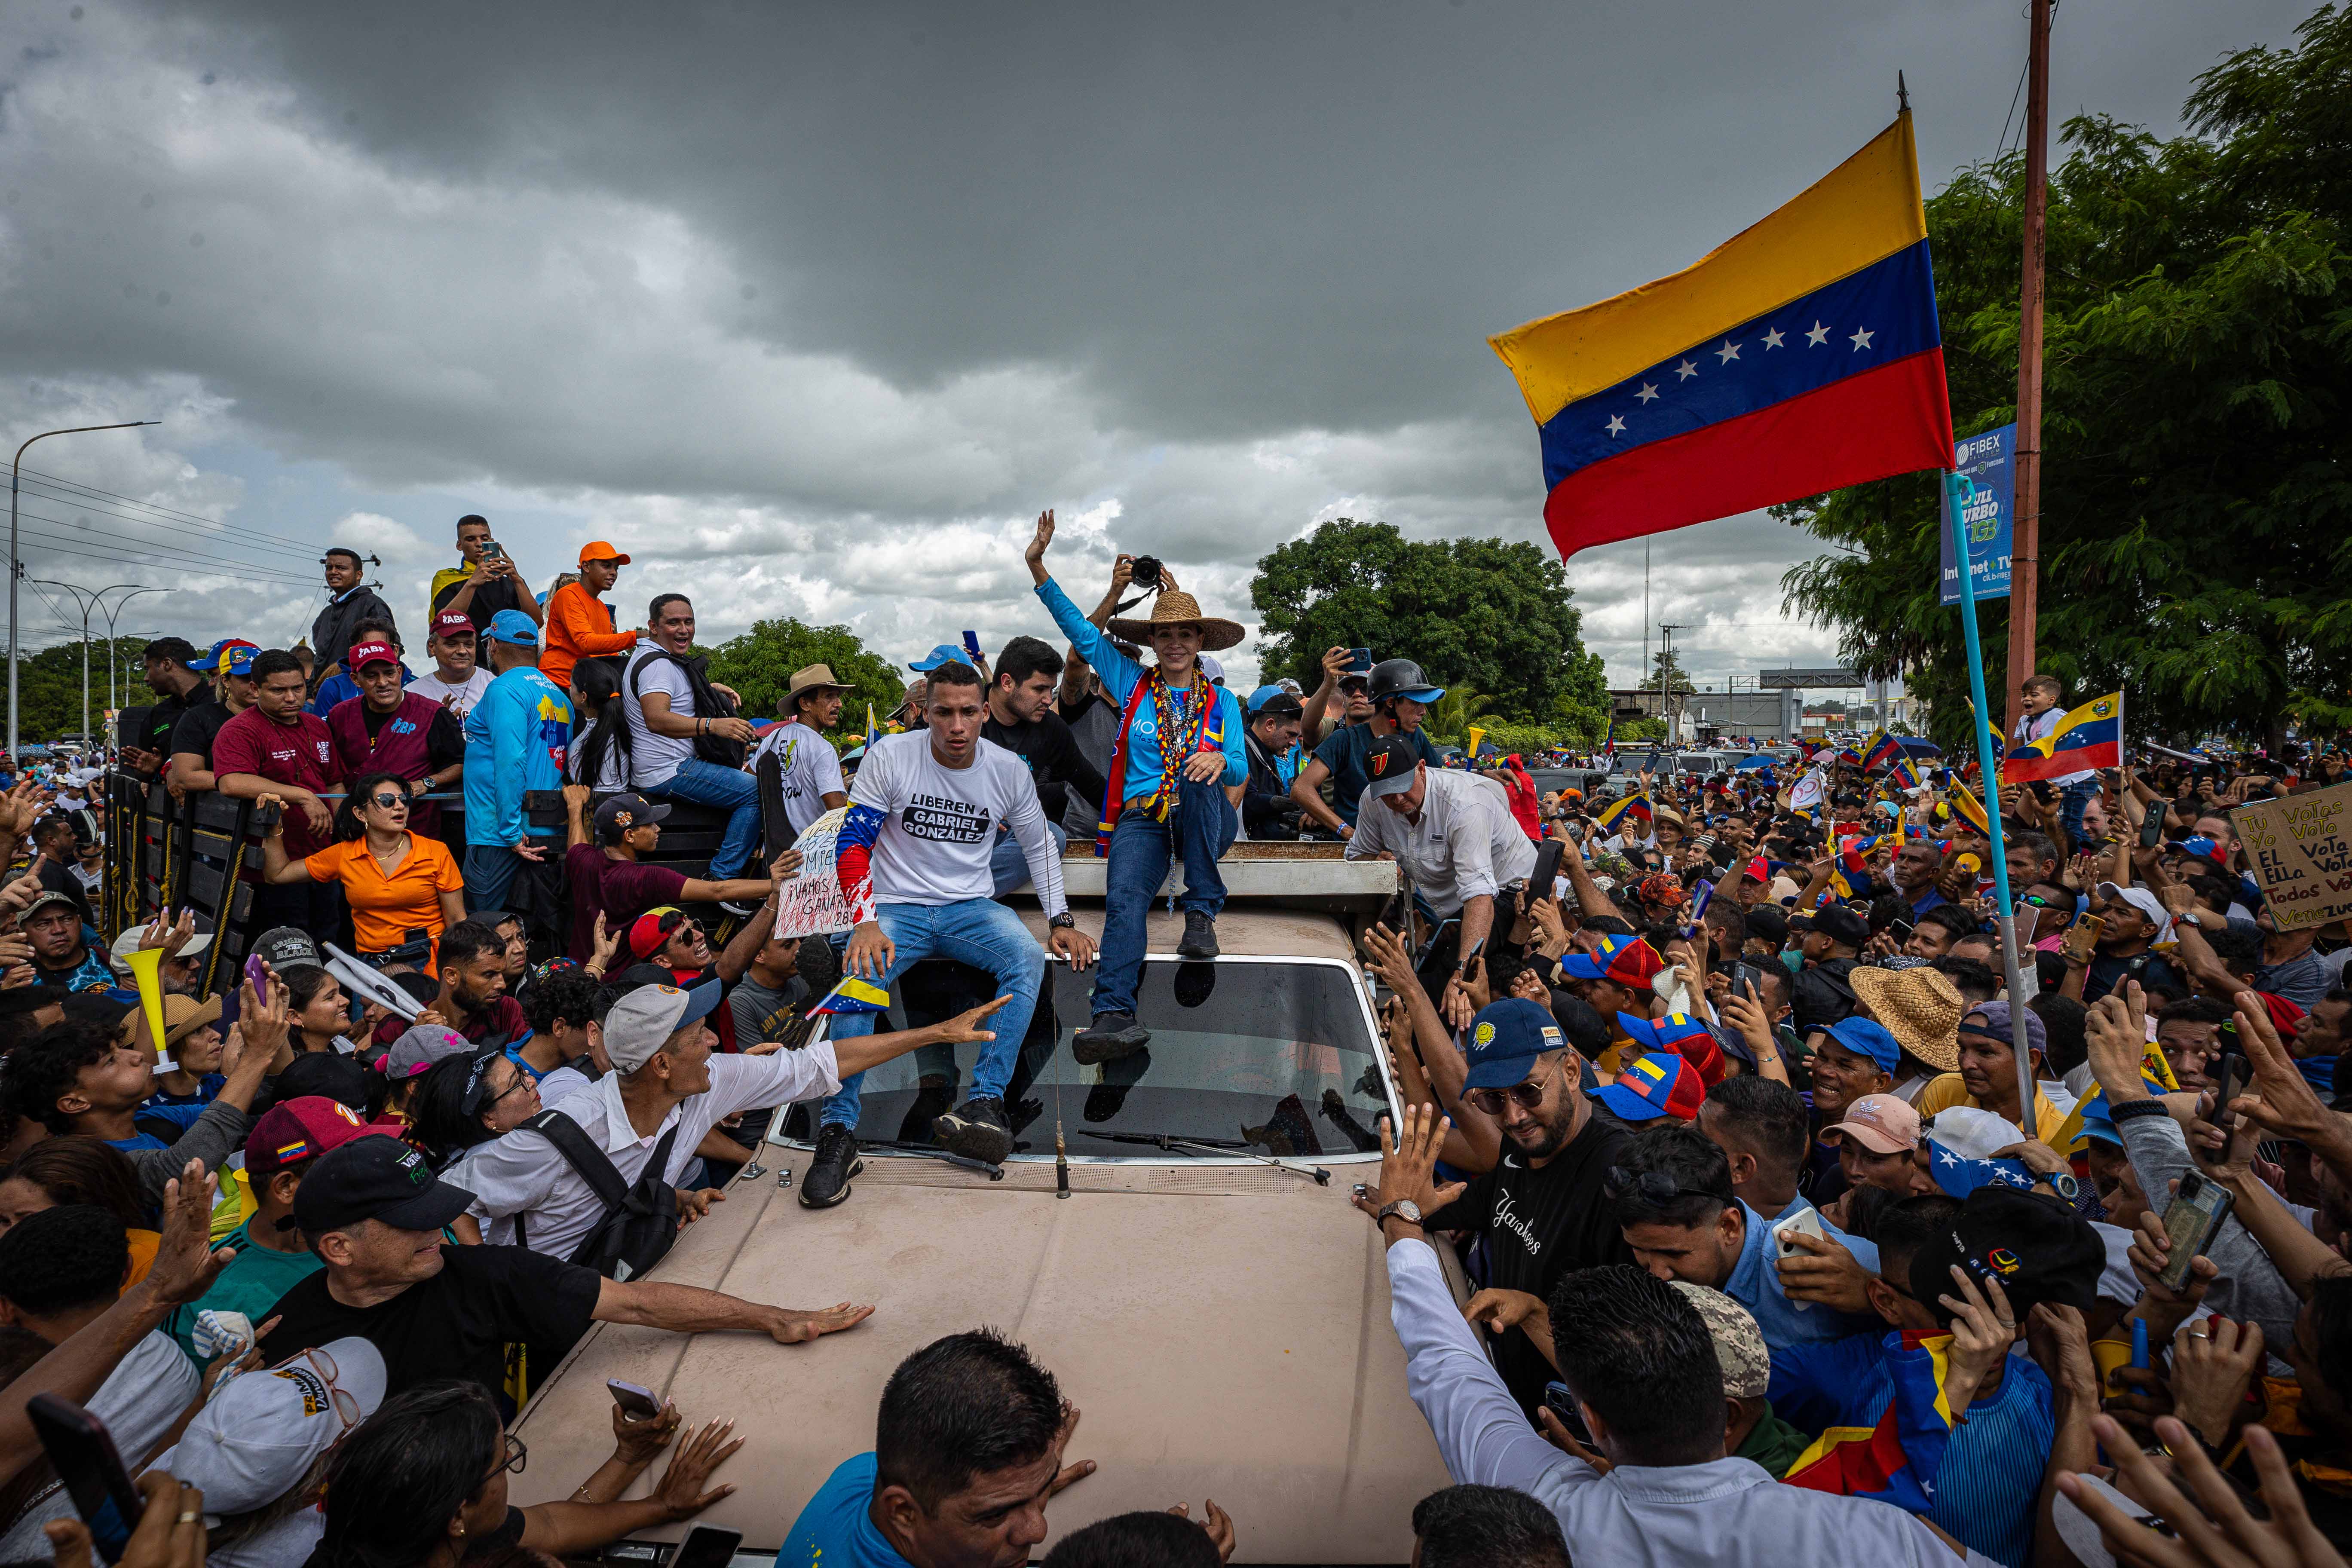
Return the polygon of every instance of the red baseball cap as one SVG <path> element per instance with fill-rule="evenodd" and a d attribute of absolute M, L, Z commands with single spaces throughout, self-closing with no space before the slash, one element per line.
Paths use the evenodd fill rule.
<path fill-rule="evenodd" d="M 1680 1054 L 1657 1053 L 1638 1058 L 1614 1082 L 1590 1092 L 1622 1121 L 1638 1121 L 1665 1116 L 1694 1123 L 1707 1095 L 1698 1069 Z"/>
<path fill-rule="evenodd" d="M 365 1125 L 352 1107 L 324 1096 L 302 1096 L 279 1102 L 258 1119 L 246 1142 L 246 1168 L 251 1180 L 263 1184 L 278 1171 L 320 1155 L 357 1137 L 368 1135 Z"/>
<path fill-rule="evenodd" d="M 438 636 L 447 636 L 457 632 L 469 636 L 475 635 L 476 628 L 471 619 L 465 612 L 445 609 L 435 614 L 431 627 L 432 634 Z"/>
<path fill-rule="evenodd" d="M 661 906 L 642 915 L 629 927 L 627 943 L 633 957 L 645 960 L 660 948 L 685 920 L 684 912 L 673 906 Z"/>
<path fill-rule="evenodd" d="M 369 663 L 381 661 L 397 663 L 397 657 L 391 646 L 382 639 L 373 638 L 352 645 L 344 661 L 347 668 L 357 671 Z"/>

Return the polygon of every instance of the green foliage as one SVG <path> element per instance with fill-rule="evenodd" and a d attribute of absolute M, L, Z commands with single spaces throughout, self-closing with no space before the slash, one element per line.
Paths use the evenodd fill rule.
<path fill-rule="evenodd" d="M 1642 684 L 1645 689 L 1688 693 L 1695 692 L 1696 687 L 1680 666 L 1678 658 L 1671 650 L 1662 648 L 1653 656 L 1653 668 Z"/>
<path fill-rule="evenodd" d="M 1579 737 L 1556 728 L 1512 723 L 1498 723 L 1486 728 L 1483 742 L 1505 755 L 1518 753 L 1532 766 L 1538 754 L 1556 747 L 1573 747 L 1587 743 Z"/>
<path fill-rule="evenodd" d="M 1444 695 L 1423 719 L 1423 727 L 1433 740 L 1454 744 L 1466 744 L 1466 731 L 1473 727 L 1492 729 L 1491 701 L 1466 683 L 1448 687 Z"/>
<path fill-rule="evenodd" d="M 907 678 L 892 663 L 867 650 L 855 633 L 845 626 L 813 627 L 788 617 L 760 620 L 752 628 L 711 650 L 707 672 L 712 680 L 733 688 L 743 699 L 745 713 L 756 721 L 777 716 L 793 672 L 812 664 L 828 664 L 836 679 L 855 689 L 845 694 L 840 727 L 845 735 L 863 733 L 867 701 L 871 701 L 877 718 L 887 715 L 899 703 Z"/>
<path fill-rule="evenodd" d="M 1564 696 L 1598 710 L 1607 702 L 1601 659 L 1582 648 L 1580 619 L 1560 561 L 1533 543 L 1486 538 L 1411 542 L 1392 525 L 1343 519 L 1323 523 L 1309 537 L 1283 544 L 1261 558 L 1250 591 L 1263 625 L 1265 679 L 1292 674 L 1311 689 L 1321 681 L 1321 655 L 1331 647 L 1370 647 L 1376 658 L 1412 658 L 1441 686 L 1475 686 L 1501 714 L 1533 722 L 1548 718 Z"/>
<path fill-rule="evenodd" d="M 1621 748 L 1630 743 L 1639 742 L 1662 742 L 1665 739 L 1666 728 L 1663 719 L 1651 717 L 1620 721 L 1615 732 L 1615 743 Z"/>
<path fill-rule="evenodd" d="M 2352 124 L 2342 110 L 2352 67 L 2352 14 L 2326 7 L 2304 23 L 2295 47 L 2243 50 L 2200 78 L 2186 107 L 2193 133 L 2166 142 L 2098 115 L 2070 121 L 2049 204 L 2039 666 L 2065 682 L 2070 698 L 2124 688 L 2134 734 L 2275 733 L 2290 719 L 2322 733 L 2352 725 Z M 1958 611 L 1937 605 L 1937 478 L 1925 473 L 1850 489 L 1777 510 L 1839 549 L 1794 568 L 1783 581 L 1788 607 L 1840 630 L 1842 661 L 1878 676 L 1904 672 L 1947 746 L 1967 740 L 1966 670 Z M 2015 156 L 1965 169 L 1927 206 L 1956 428 L 1965 437 L 2013 418 L 2021 236 L 2021 161 Z M 1986 668 L 1998 679 L 2007 658 L 2006 603 L 1979 605 Z"/>
<path fill-rule="evenodd" d="M 46 743 L 83 731 L 83 644 L 79 637 L 20 658 L 18 666 L 19 740 L 25 743 Z M 115 683 L 118 701 L 125 707 L 149 704 L 156 699 L 144 682 L 140 657 L 147 637 L 118 637 L 115 649 Z M 93 735 L 104 735 L 108 691 L 107 644 L 103 637 L 93 637 L 89 644 L 89 724 Z"/>

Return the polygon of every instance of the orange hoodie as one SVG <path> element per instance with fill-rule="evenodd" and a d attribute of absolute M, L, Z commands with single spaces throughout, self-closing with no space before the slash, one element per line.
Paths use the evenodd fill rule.
<path fill-rule="evenodd" d="M 636 644 L 635 631 L 614 631 L 613 610 L 591 594 L 583 583 L 573 582 L 554 592 L 546 603 L 541 671 L 561 689 L 568 689 L 570 676 L 579 658 L 627 653 Z"/>

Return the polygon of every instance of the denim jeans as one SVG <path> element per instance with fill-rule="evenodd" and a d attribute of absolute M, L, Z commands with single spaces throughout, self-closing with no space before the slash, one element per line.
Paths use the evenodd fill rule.
<path fill-rule="evenodd" d="M 2061 822 L 2069 842 L 2076 853 L 2084 852 L 2083 837 L 2084 814 L 2088 804 L 2099 795 L 2101 787 L 2098 779 L 2095 776 L 2063 787 L 2061 793 Z"/>
<path fill-rule="evenodd" d="M 1125 812 L 1112 832 L 1107 868 L 1105 925 L 1090 1005 L 1094 1014 L 1132 1013 L 1146 951 L 1146 923 L 1150 901 L 1167 874 L 1172 855 L 1181 855 L 1187 889 L 1178 902 L 1187 911 L 1198 910 L 1215 918 L 1226 897 L 1217 859 L 1234 841 L 1239 821 L 1222 785 L 1181 780 L 1178 802 L 1163 824 L 1139 810 Z"/>
<path fill-rule="evenodd" d="M 889 969 L 876 983 L 887 991 L 913 965 L 929 957 L 950 958 L 991 973 L 1010 1002 L 987 1022 L 995 1038 L 982 1045 L 972 1075 L 971 1095 L 1003 1097 L 1038 997 L 1044 969 L 1044 952 L 1013 910 L 989 900 L 974 899 L 942 905 L 878 904 L 876 917 L 896 951 Z M 823 1103 L 818 1124 L 856 1127 L 859 1117 L 862 1072 L 844 1078 L 842 1089 Z M 829 1038 L 846 1039 L 872 1035 L 881 1014 L 856 1014 L 833 1016 Z"/>
<path fill-rule="evenodd" d="M 706 873 L 710 880 L 725 880 L 743 875 L 761 834 L 761 821 L 756 780 L 751 773 L 688 757 L 667 782 L 646 788 L 649 795 L 732 809 L 722 841 Z"/>
<path fill-rule="evenodd" d="M 992 856 L 991 868 L 993 880 L 993 896 L 1001 898 L 1028 884 L 1032 878 L 1026 856 L 1016 835 L 1010 832 L 1000 833 Z M 1048 821 L 1046 826 L 1053 846 L 1053 852 L 1058 858 L 1066 847 L 1066 834 L 1061 825 Z"/>
<path fill-rule="evenodd" d="M 467 845 L 460 868 L 468 915 L 478 911 L 507 909 L 506 901 L 522 863 L 510 847 L 499 845 Z"/>

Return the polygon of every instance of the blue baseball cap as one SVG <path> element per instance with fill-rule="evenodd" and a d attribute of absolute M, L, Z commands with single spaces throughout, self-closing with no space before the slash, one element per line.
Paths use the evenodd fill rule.
<path fill-rule="evenodd" d="M 1828 1026 L 1826 1033 L 1847 1050 L 1867 1057 L 1882 1070 L 1891 1074 L 1897 1071 L 1903 1050 L 1895 1037 L 1884 1026 L 1855 1015 Z"/>
<path fill-rule="evenodd" d="M 1996 1184 L 2029 1191 L 2034 1180 L 2022 1162 L 2008 1159 L 1969 1159 L 1932 1138 L 1927 1142 L 1929 1174 L 1948 1195 L 1964 1199 L 1981 1187 Z"/>
<path fill-rule="evenodd" d="M 1559 961 L 1561 974 L 1594 980 L 1604 976 L 1610 960 L 1621 950 L 1638 939 L 1628 936 L 1601 935 L 1599 951 L 1591 954 L 1571 952 Z"/>
<path fill-rule="evenodd" d="M 1567 1048 L 1568 1041 L 1549 1009 L 1525 998 L 1508 997 L 1488 1004 L 1474 1019 L 1466 1052 L 1468 1068 L 1464 1086 L 1469 1089 L 1503 1089 L 1517 1084 L 1527 1078 L 1528 1061 L 1544 1053 Z"/>
<path fill-rule="evenodd" d="M 520 610 L 508 609 L 498 613 L 482 635 L 489 639 L 517 646 L 536 647 L 540 646 L 540 633 L 538 625 Z"/>
<path fill-rule="evenodd" d="M 909 668 L 919 672 L 927 673 L 947 662 L 971 663 L 970 655 L 961 647 L 951 645 L 937 645 L 925 657 L 909 662 Z"/>
<path fill-rule="evenodd" d="M 2084 1100 L 2078 1107 L 2081 1118 L 2081 1131 L 2085 1137 L 2121 1147 L 2123 1141 L 2112 1117 L 2110 1105 L 2102 1092 Z"/>
<path fill-rule="evenodd" d="M 1249 694 L 1246 703 L 1247 711 L 1255 716 L 1270 704 L 1286 702 L 1293 710 L 1303 712 L 1303 707 L 1298 699 L 1278 684 L 1260 686 Z"/>
<path fill-rule="evenodd" d="M 1612 1083 L 1591 1091 L 1592 1097 L 1624 1121 L 1641 1121 L 1668 1115 L 1687 1122 L 1695 1121 L 1707 1093 L 1698 1069 L 1675 1051 L 1641 1056 Z"/>
<path fill-rule="evenodd" d="M 208 654 L 190 662 L 190 668 L 202 672 L 216 672 L 222 669 L 225 658 L 227 673 L 241 675 L 249 673 L 250 666 L 260 651 L 257 646 L 243 639 L 230 638 L 215 643 Z"/>

